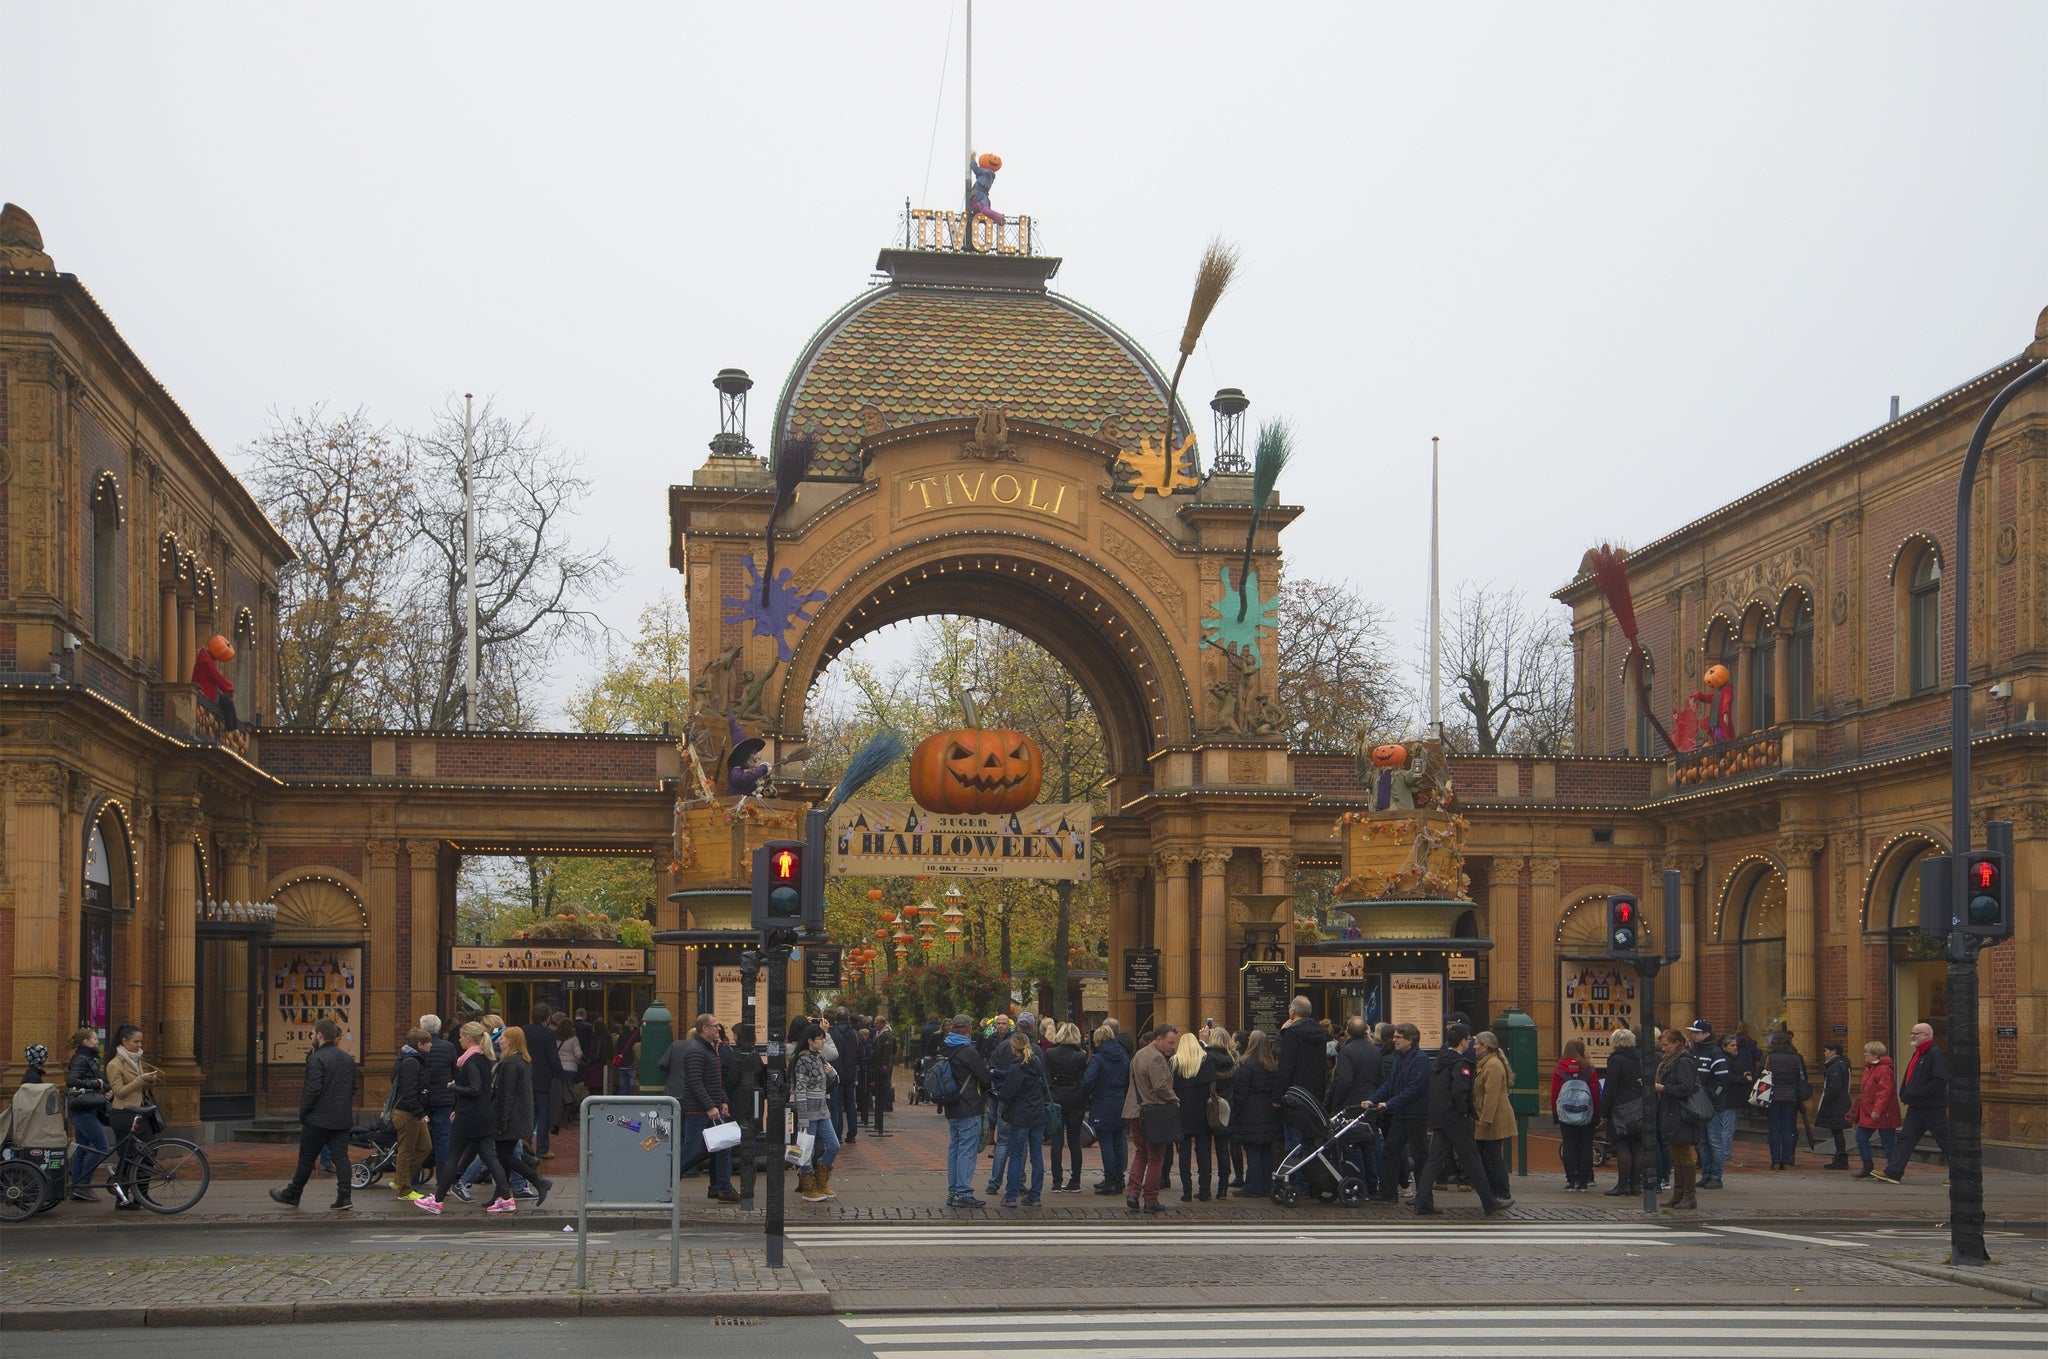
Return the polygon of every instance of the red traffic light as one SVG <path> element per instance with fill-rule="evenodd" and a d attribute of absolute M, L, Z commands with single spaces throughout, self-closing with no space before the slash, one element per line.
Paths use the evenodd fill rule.
<path fill-rule="evenodd" d="M 1615 903 L 1615 919 L 1618 924 L 1628 924 L 1633 923 L 1635 912 L 1634 902 L 1622 900 Z"/>
<path fill-rule="evenodd" d="M 1970 864 L 1971 885 L 1974 890 L 1983 891 L 1991 891 L 1996 889 L 1998 882 L 1998 867 L 1989 859 L 1980 859 Z"/>
<path fill-rule="evenodd" d="M 801 859 L 796 850 L 784 848 L 775 852 L 770 858 L 771 879 L 779 883 L 795 883 L 801 878 Z"/>

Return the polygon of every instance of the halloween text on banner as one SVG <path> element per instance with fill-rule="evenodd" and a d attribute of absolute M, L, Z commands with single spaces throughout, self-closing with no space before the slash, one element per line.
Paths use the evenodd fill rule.
<path fill-rule="evenodd" d="M 636 949 L 583 945 L 553 945 L 515 939 L 504 944 L 486 947 L 456 947 L 451 950 L 450 971 L 459 974 L 498 973 L 556 973 L 567 972 L 635 974 L 647 971 L 645 951 Z"/>
<path fill-rule="evenodd" d="M 342 1029 L 341 1048 L 360 1059 L 358 1032 L 360 1025 L 359 997 L 363 950 L 359 947 L 316 946 L 271 948 L 269 955 L 270 974 L 267 1059 L 271 1064 L 302 1063 L 313 1047 L 314 1023 L 323 1018 L 334 1020 Z"/>
<path fill-rule="evenodd" d="M 912 803 L 854 799 L 843 805 L 832 819 L 829 870 L 834 876 L 922 876 L 993 877 L 1086 880 L 1089 873 L 1089 830 L 1094 811 L 1090 803 L 1034 804 L 1014 813 L 940 814 Z"/>

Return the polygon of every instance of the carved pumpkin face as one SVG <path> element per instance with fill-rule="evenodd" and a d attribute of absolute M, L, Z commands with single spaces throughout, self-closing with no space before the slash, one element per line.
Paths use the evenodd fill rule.
<path fill-rule="evenodd" d="M 234 660 L 235 650 L 225 637 L 216 634 L 206 642 L 206 649 L 215 661 L 221 663 L 228 663 Z"/>
<path fill-rule="evenodd" d="M 1716 664 L 1707 669 L 1702 680 L 1708 689 L 1717 691 L 1726 685 L 1730 679 L 1730 675 L 1726 665 Z"/>
<path fill-rule="evenodd" d="M 1389 769 L 1405 766 L 1408 760 L 1408 753 L 1404 745 L 1396 743 L 1390 743 L 1375 746 L 1371 753 L 1371 760 L 1376 767 Z"/>
<path fill-rule="evenodd" d="M 915 802 L 930 811 L 945 813 L 1014 812 L 1030 805 L 1038 796 L 1043 776 L 1042 754 L 1033 740 L 1020 732 L 1004 729 L 959 728 L 927 737 L 914 749 L 909 766 L 910 789 Z"/>

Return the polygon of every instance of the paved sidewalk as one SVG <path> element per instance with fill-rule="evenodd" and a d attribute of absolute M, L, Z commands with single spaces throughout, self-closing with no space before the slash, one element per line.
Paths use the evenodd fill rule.
<path fill-rule="evenodd" d="M 180 1255 L 119 1258 L 46 1258 L 29 1255 L 11 1245 L 0 1265 L 0 1331 L 94 1327 L 251 1324 L 416 1318 L 602 1315 L 826 1314 L 832 1302 L 799 1251 L 788 1251 L 783 1268 L 769 1269 L 761 1249 L 686 1249 L 680 1263 L 681 1285 L 670 1289 L 668 1250 L 590 1250 L 586 1291 L 576 1293 L 574 1248 L 465 1248 L 452 1274 L 447 1260 L 390 1252 L 343 1254 Z"/>

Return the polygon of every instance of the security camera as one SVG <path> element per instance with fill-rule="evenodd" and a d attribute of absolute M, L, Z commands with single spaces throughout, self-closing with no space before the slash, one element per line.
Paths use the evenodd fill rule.
<path fill-rule="evenodd" d="M 1988 692 L 1990 697 L 2002 700 L 2009 700 L 2013 694 L 2013 684 L 2009 679 L 1993 682 L 1989 687 Z"/>
<path fill-rule="evenodd" d="M 67 653 L 76 652 L 82 645 L 81 639 L 74 633 L 67 630 L 62 634 L 61 643 L 61 649 Z"/>

